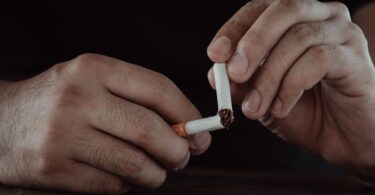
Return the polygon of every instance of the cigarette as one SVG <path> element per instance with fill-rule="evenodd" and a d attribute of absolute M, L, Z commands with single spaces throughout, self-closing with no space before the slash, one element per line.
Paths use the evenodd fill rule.
<path fill-rule="evenodd" d="M 182 137 L 188 137 L 188 136 L 208 131 L 212 131 L 222 129 L 228 129 L 234 119 L 233 114 L 231 98 L 230 87 L 228 75 L 226 69 L 226 63 L 215 63 L 213 69 L 214 69 L 214 73 L 216 90 L 218 106 L 218 111 L 217 115 L 201 119 L 191 121 L 174 125 L 171 127 Z"/>
<path fill-rule="evenodd" d="M 227 109 L 232 110 L 232 103 L 231 98 L 230 85 L 228 75 L 226 69 L 226 64 L 224 63 L 216 63 L 213 68 L 214 71 L 215 83 L 217 97 L 218 107 L 218 111 L 219 111 L 223 109 Z"/>

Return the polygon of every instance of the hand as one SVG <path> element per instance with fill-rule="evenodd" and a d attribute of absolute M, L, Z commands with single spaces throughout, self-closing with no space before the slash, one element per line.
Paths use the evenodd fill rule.
<path fill-rule="evenodd" d="M 197 154 L 204 152 L 210 144 L 210 135 L 206 133 L 190 138 L 189 142 L 176 134 L 169 125 L 200 117 L 198 110 L 169 79 L 160 74 L 144 68 L 111 58 L 93 54 L 85 54 L 67 62 L 56 65 L 49 70 L 31 79 L 15 83 L 0 84 L 0 181 L 4 184 L 93 193 L 109 193 L 125 191 L 133 184 L 153 188 L 160 186 L 166 178 L 166 169 L 178 170 L 186 166 L 190 153 Z"/>
<path fill-rule="evenodd" d="M 208 48 L 208 55 L 215 62 L 228 62 L 228 71 L 232 84 L 233 100 L 242 105 L 242 111 L 249 119 L 258 119 L 264 125 L 283 138 L 302 147 L 304 149 L 319 154 L 328 161 L 344 167 L 363 177 L 370 177 L 375 181 L 375 88 L 374 65 L 370 58 L 366 40 L 360 28 L 351 21 L 348 9 L 342 3 L 324 3 L 313 0 L 255 0 L 245 5 L 221 28 Z M 214 86 L 212 70 L 209 74 L 210 83 Z"/>

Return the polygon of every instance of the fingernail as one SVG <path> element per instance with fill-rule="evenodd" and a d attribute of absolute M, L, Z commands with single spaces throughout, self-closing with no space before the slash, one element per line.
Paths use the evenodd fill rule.
<path fill-rule="evenodd" d="M 221 55 L 226 56 L 224 57 L 229 56 L 231 48 L 231 42 L 229 38 L 225 36 L 224 36 L 217 38 L 210 46 L 209 50 L 213 50 L 216 52 L 214 53 L 219 53 Z"/>
<path fill-rule="evenodd" d="M 282 108 L 282 103 L 280 99 L 278 98 L 277 98 L 274 103 L 272 109 L 272 113 L 279 114 L 281 112 Z"/>
<path fill-rule="evenodd" d="M 207 133 L 203 133 L 195 135 L 193 139 L 192 140 L 192 146 L 191 146 L 193 150 L 195 150 L 204 149 L 207 145 L 207 143 L 209 139 L 209 134 Z"/>
<path fill-rule="evenodd" d="M 246 56 L 241 52 L 236 52 L 236 53 L 231 59 L 228 64 L 228 71 L 233 74 L 237 75 L 241 75 L 245 74 L 248 68 L 248 61 Z"/>
<path fill-rule="evenodd" d="M 246 99 L 244 105 L 245 109 L 251 113 L 255 113 L 258 109 L 260 105 L 261 101 L 261 98 L 259 93 L 258 90 L 254 89 L 250 92 L 250 93 L 248 97 Z"/>

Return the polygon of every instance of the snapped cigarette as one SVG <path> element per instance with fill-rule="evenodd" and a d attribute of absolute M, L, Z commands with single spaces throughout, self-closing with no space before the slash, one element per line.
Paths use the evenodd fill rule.
<path fill-rule="evenodd" d="M 213 69 L 214 69 L 214 73 L 216 90 L 218 106 L 218 111 L 217 115 L 210 117 L 195 120 L 184 123 L 182 123 L 172 126 L 172 127 L 181 137 L 185 137 L 203 132 L 217 130 L 226 128 L 227 130 L 234 120 L 233 114 L 231 98 L 230 87 L 228 75 L 226 69 L 226 63 L 215 63 Z"/>

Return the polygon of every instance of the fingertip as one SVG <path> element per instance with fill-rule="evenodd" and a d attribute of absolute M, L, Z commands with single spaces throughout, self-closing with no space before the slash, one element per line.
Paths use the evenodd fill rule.
<path fill-rule="evenodd" d="M 186 159 L 182 162 L 183 163 L 179 165 L 172 170 L 174 171 L 178 171 L 185 168 L 188 164 L 190 160 L 190 157 L 191 155 L 189 150 L 185 158 Z"/>
<path fill-rule="evenodd" d="M 193 136 L 189 138 L 190 146 L 190 150 L 192 155 L 199 155 L 205 152 L 209 147 L 211 143 L 212 138 L 210 134 L 211 133 L 205 132 Z"/>
<path fill-rule="evenodd" d="M 228 37 L 224 36 L 222 36 L 213 40 L 210 44 L 207 49 L 207 54 L 210 59 L 214 62 L 225 62 L 230 58 L 232 51 L 232 45 L 231 41 Z"/>
<path fill-rule="evenodd" d="M 162 186 L 165 182 L 167 177 L 167 173 L 165 169 L 161 169 L 163 170 L 157 172 L 156 171 L 157 175 L 155 175 L 153 180 L 152 181 L 149 186 L 150 189 L 156 189 Z"/>

